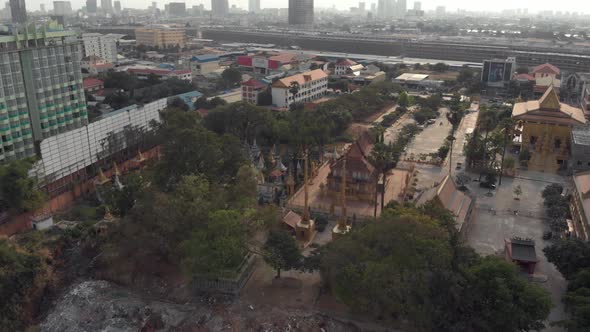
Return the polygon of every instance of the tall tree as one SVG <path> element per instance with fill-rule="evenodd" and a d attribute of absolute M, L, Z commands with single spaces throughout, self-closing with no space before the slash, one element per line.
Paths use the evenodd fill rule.
<path fill-rule="evenodd" d="M 297 268 L 300 266 L 302 260 L 302 256 L 298 245 L 294 237 L 286 231 L 279 229 L 273 229 L 269 234 L 268 238 L 263 248 L 264 252 L 263 256 L 265 261 L 277 271 L 276 279 L 281 277 L 281 271 L 285 271 Z"/>
<path fill-rule="evenodd" d="M 0 205 L 7 209 L 14 209 L 18 212 L 29 211 L 33 211 L 42 206 L 46 198 L 45 194 L 39 190 L 36 176 L 29 176 L 29 172 L 33 166 L 33 161 L 29 159 L 22 160 L 12 161 L 4 165 L 0 165 Z"/>

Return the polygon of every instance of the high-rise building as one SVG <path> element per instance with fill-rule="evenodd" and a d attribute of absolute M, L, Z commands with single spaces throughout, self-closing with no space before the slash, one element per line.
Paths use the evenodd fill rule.
<path fill-rule="evenodd" d="M 314 0 L 289 0 L 289 14 L 288 23 L 291 25 L 309 26 L 313 25 L 314 19 Z"/>
<path fill-rule="evenodd" d="M 260 0 L 249 0 L 248 5 L 249 3 L 249 12 L 254 13 L 255 13 L 259 12 L 261 8 L 260 7 Z"/>
<path fill-rule="evenodd" d="M 436 15 L 438 16 L 442 16 L 446 15 L 446 7 L 444 6 L 437 6 L 436 9 Z"/>
<path fill-rule="evenodd" d="M 122 10 L 121 6 L 121 2 L 119 1 L 114 1 L 114 13 L 119 14 L 121 14 L 121 10 Z"/>
<path fill-rule="evenodd" d="M 45 4 L 40 4 L 40 12 L 42 13 L 46 13 L 46 11 Z"/>
<path fill-rule="evenodd" d="M 103 35 L 99 33 L 85 33 L 82 35 L 82 39 L 84 47 L 84 53 L 85 57 L 92 56 L 96 56 L 102 58 L 105 62 L 113 64 L 117 62 L 117 39 L 111 35 Z"/>
<path fill-rule="evenodd" d="M 104 13 L 108 14 L 113 12 L 112 0 L 101 0 L 101 9 Z"/>
<path fill-rule="evenodd" d="M 377 9 L 377 4 L 373 3 L 371 3 L 371 11 L 372 13 L 376 13 Z"/>
<path fill-rule="evenodd" d="M 422 10 L 422 3 L 418 1 L 415 1 L 413 7 L 413 8 L 415 11 L 419 11 Z"/>
<path fill-rule="evenodd" d="M 360 11 L 365 11 L 366 6 L 365 2 L 359 2 L 359 7 L 358 7 Z"/>
<path fill-rule="evenodd" d="M 25 3 L 25 0 L 10 0 L 9 3 L 10 3 L 12 22 L 21 24 L 26 22 L 27 20 L 27 15 Z"/>
<path fill-rule="evenodd" d="M 97 11 L 97 0 L 86 0 L 86 9 L 88 13 L 96 13 Z"/>
<path fill-rule="evenodd" d="M 30 31 L 26 39 L 23 34 L 0 36 L 0 161 L 19 159 L 35 155 L 35 143 L 47 138 L 82 126 L 88 123 L 86 103 L 82 83 L 80 63 L 82 55 L 80 42 L 76 37 L 76 33 L 71 31 L 39 31 L 35 34 Z"/>
<path fill-rule="evenodd" d="M 395 10 L 394 16 L 399 17 L 403 17 L 406 15 L 407 9 L 407 1 L 405 0 L 398 0 L 397 3 Z"/>
<path fill-rule="evenodd" d="M 58 16 L 68 16 L 72 14 L 72 9 L 71 2 L 69 1 L 55 1 L 53 2 L 54 10 L 54 14 Z"/>
<path fill-rule="evenodd" d="M 186 4 L 183 2 L 172 2 L 168 4 L 168 14 L 169 16 L 180 17 L 186 16 Z"/>
<path fill-rule="evenodd" d="M 211 0 L 211 11 L 213 16 L 218 17 L 223 17 L 227 15 L 229 11 L 229 5 L 228 0 Z"/>

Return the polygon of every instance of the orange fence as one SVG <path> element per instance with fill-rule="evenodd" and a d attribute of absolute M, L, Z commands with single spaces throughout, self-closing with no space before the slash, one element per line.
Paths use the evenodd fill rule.
<path fill-rule="evenodd" d="M 71 189 L 52 198 L 47 201 L 44 206 L 33 212 L 29 212 L 8 218 L 8 221 L 0 225 L 0 235 L 10 236 L 27 230 L 32 229 L 31 217 L 41 214 L 54 213 L 63 211 L 73 206 L 74 202 L 80 197 L 86 194 L 95 192 L 95 182 L 96 176 L 81 183 L 73 184 Z M 134 158 L 121 163 L 118 167 L 119 171 L 124 174 L 137 167 L 139 162 Z M 141 153 L 145 159 L 151 159 L 157 157 L 159 153 L 159 146 Z M 114 175 L 114 171 L 112 168 L 103 172 L 107 179 Z M 67 177 L 46 185 L 51 186 L 58 181 L 62 185 Z"/>

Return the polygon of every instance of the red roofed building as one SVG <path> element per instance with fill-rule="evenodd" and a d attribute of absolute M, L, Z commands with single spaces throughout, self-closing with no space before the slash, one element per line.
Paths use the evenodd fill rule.
<path fill-rule="evenodd" d="M 360 72 L 364 67 L 364 66 L 357 63 L 356 62 L 349 59 L 343 59 L 336 63 L 334 71 L 334 75 L 338 76 L 342 76 L 351 74 L 355 72 Z"/>
<path fill-rule="evenodd" d="M 374 167 L 367 159 L 373 149 L 373 144 L 366 133 L 353 143 L 345 155 L 336 160 L 332 161 L 330 168 L 331 170 L 327 179 L 328 194 L 335 200 L 339 200 L 341 193 L 342 177 L 346 175 L 347 191 L 347 199 L 352 200 L 356 200 L 371 203 L 374 201 L 375 189 L 375 178 L 377 170 Z M 346 158 L 346 174 L 343 174 L 343 162 Z"/>
<path fill-rule="evenodd" d="M 242 90 L 242 100 L 250 103 L 256 105 L 258 104 L 258 95 L 267 89 L 267 85 L 260 81 L 252 78 L 248 80 L 241 83 Z"/>
<path fill-rule="evenodd" d="M 423 205 L 431 201 L 435 204 L 450 211 L 453 215 L 455 220 L 455 226 L 460 233 L 464 233 L 470 220 L 474 204 L 474 200 L 463 192 L 459 190 L 457 186 L 451 177 L 447 175 L 438 186 L 426 191 L 420 195 L 415 203 L 419 206 Z"/>
<path fill-rule="evenodd" d="M 83 81 L 83 87 L 85 92 L 90 93 L 98 91 L 103 89 L 104 87 L 104 83 L 102 80 L 94 78 L 85 78 Z"/>
<path fill-rule="evenodd" d="M 539 95 L 542 95 L 551 85 L 559 91 L 561 84 L 561 76 L 560 69 L 553 65 L 546 62 L 545 64 L 534 67 L 532 73 L 535 79 L 535 83 L 534 92 Z"/>

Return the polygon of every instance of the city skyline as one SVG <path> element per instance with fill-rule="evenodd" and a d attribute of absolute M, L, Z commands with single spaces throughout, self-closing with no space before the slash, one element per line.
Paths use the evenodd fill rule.
<path fill-rule="evenodd" d="M 567 0 L 557 5 L 555 2 L 546 0 L 537 1 L 529 0 L 522 1 L 515 4 L 513 1 L 503 0 L 496 1 L 488 4 L 463 0 L 451 0 L 445 1 L 426 0 L 421 1 L 422 9 L 427 11 L 434 10 L 438 6 L 445 6 L 449 12 L 453 12 L 458 9 L 462 9 L 470 11 L 481 11 L 500 12 L 503 10 L 508 10 L 522 8 L 528 8 L 529 13 L 535 13 L 541 11 L 568 12 L 577 12 L 590 13 L 590 2 L 581 2 L 574 0 Z M 340 10 L 345 10 L 351 7 L 356 7 L 360 1 L 354 0 L 344 0 L 336 2 L 332 0 L 316 0 L 315 8 L 328 8 L 334 5 Z M 261 0 L 260 5 L 262 9 L 267 8 L 288 8 L 288 0 Z M 125 0 L 120 2 L 123 8 L 128 8 L 147 9 L 152 3 L 138 0 Z M 48 8 L 53 8 L 53 1 L 33 0 L 27 0 L 27 9 L 30 11 L 38 10 L 42 3 Z M 210 9 L 211 4 L 211 0 L 194 0 L 190 1 L 185 1 L 187 9 L 195 5 L 203 4 L 206 9 Z M 248 10 L 248 0 L 229 0 L 229 7 L 235 5 L 240 8 Z M 85 0 L 70 1 L 74 10 L 79 9 L 86 5 Z M 174 1 L 158 1 L 158 8 L 163 9 L 165 4 Z M 366 8 L 371 8 L 372 3 L 377 4 L 377 0 L 373 1 L 364 1 L 366 4 Z M 412 8 L 414 1 L 408 1 L 408 8 Z"/>

